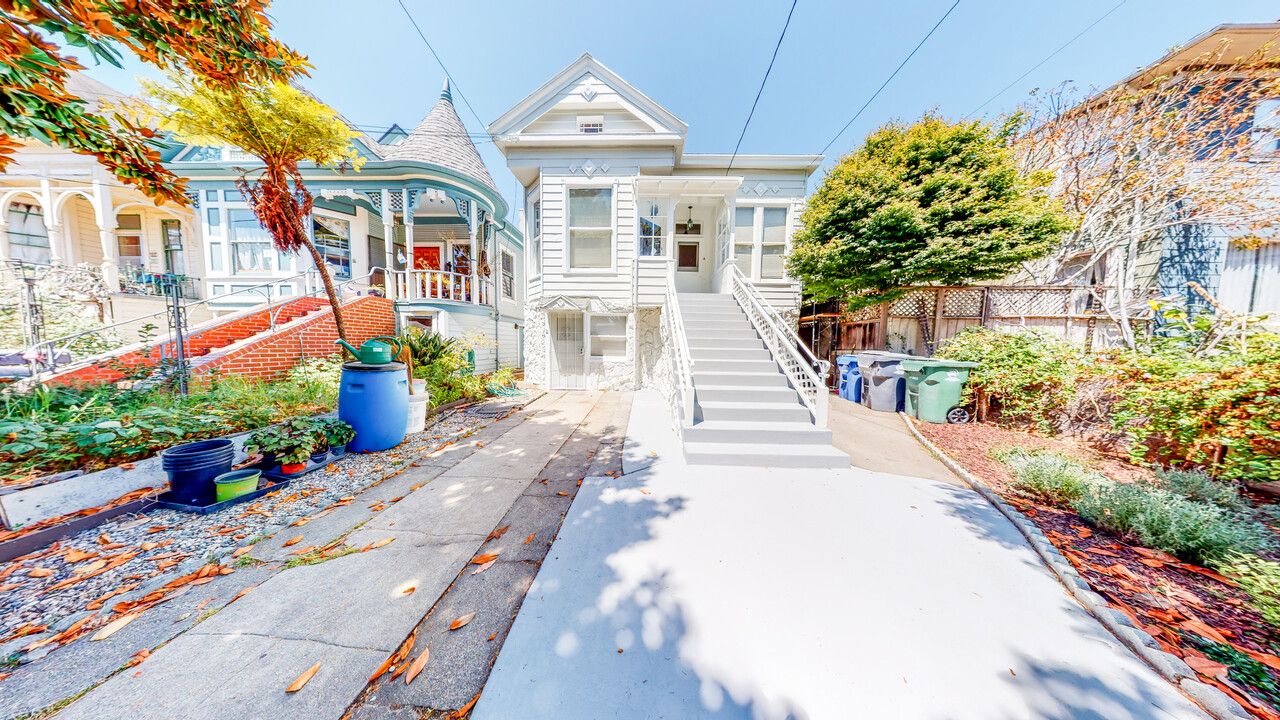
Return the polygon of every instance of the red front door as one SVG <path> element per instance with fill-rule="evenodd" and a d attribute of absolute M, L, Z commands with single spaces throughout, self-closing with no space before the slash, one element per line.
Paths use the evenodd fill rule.
<path fill-rule="evenodd" d="M 414 247 L 414 269 L 421 270 L 441 270 L 441 250 L 438 246 Z"/>

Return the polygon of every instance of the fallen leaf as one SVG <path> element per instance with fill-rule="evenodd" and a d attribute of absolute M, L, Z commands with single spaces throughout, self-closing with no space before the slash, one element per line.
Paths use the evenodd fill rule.
<path fill-rule="evenodd" d="M 509 529 L 509 526 L 505 526 L 496 529 L 487 536 L 486 542 L 492 540 L 500 539 L 505 532 Z"/>
<path fill-rule="evenodd" d="M 657 453 L 654 451 L 650 451 L 650 453 L 649 454 L 654 457 L 657 457 Z"/>
<path fill-rule="evenodd" d="M 1204 637 L 1214 641 L 1226 645 L 1230 643 L 1220 632 L 1198 620 L 1190 619 L 1179 624 L 1179 626 Z"/>
<path fill-rule="evenodd" d="M 534 538 L 536 534 L 537 533 L 531 533 L 522 544 L 529 544 Z"/>
<path fill-rule="evenodd" d="M 87 565 L 77 567 L 71 571 L 74 574 L 90 573 L 105 568 L 108 562 L 100 559 Z"/>
<path fill-rule="evenodd" d="M 251 550 L 252 546 L 247 545 L 236 549 L 231 556 L 233 558 L 237 558 L 243 555 Z"/>
<path fill-rule="evenodd" d="M 1188 654 L 1184 659 L 1188 666 L 1200 673 L 1209 677 L 1215 677 L 1221 680 L 1225 680 L 1229 669 L 1226 665 L 1195 655 Z"/>
<path fill-rule="evenodd" d="M 145 531 L 146 534 L 153 534 L 161 532 L 165 530 L 170 529 L 170 526 L 154 526 Z"/>
<path fill-rule="evenodd" d="M 624 652 L 624 649 L 620 648 L 616 651 L 620 654 Z"/>
<path fill-rule="evenodd" d="M 212 581 L 215 577 L 210 576 L 208 577 L 199 578 L 191 582 L 191 585 L 194 586 L 202 585 Z"/>
<path fill-rule="evenodd" d="M 493 641 L 496 637 L 496 633 L 490 635 L 487 639 L 487 641 Z"/>
<path fill-rule="evenodd" d="M 101 545 L 106 545 L 112 542 L 108 535 L 102 534 L 97 538 L 97 542 Z"/>
<path fill-rule="evenodd" d="M 473 620 L 476 614 L 475 612 L 471 612 L 456 619 L 449 625 L 449 630 L 457 630 L 467 625 Z"/>
<path fill-rule="evenodd" d="M 282 547 L 289 547 L 296 544 L 304 539 L 304 535 L 299 535 L 283 543 Z"/>
<path fill-rule="evenodd" d="M 69 549 L 64 559 L 67 563 L 76 563 L 97 556 L 99 553 L 93 553 L 85 552 L 75 549 Z"/>
<path fill-rule="evenodd" d="M 477 575 L 491 567 L 497 560 L 491 560 L 481 565 L 470 574 Z"/>
<path fill-rule="evenodd" d="M 568 496 L 569 494 L 570 493 L 566 492 L 561 491 L 556 493 L 557 496 Z"/>
<path fill-rule="evenodd" d="M 300 527 L 305 525 L 309 522 L 309 518 L 302 518 L 289 525 L 292 527 L 297 526 L 295 527 Z"/>
<path fill-rule="evenodd" d="M 289 553 L 294 556 L 305 554 L 313 551 L 319 548 L 316 546 L 307 546 Z"/>
<path fill-rule="evenodd" d="M 160 546 L 160 544 L 156 542 L 149 541 L 141 544 L 140 549 L 144 551 L 149 551 L 156 548 Z"/>
<path fill-rule="evenodd" d="M 126 667 L 135 666 L 145 660 L 151 654 L 150 650 L 145 648 L 134 654 L 128 663 L 126 663 Z"/>
<path fill-rule="evenodd" d="M 53 575 L 55 571 L 44 568 L 33 568 L 27 572 L 27 577 L 39 578 L 48 577 Z"/>
<path fill-rule="evenodd" d="M 1116 558 L 1121 558 L 1122 556 L 1111 551 L 1099 548 L 1085 548 L 1085 552 Z"/>
<path fill-rule="evenodd" d="M 470 563 L 480 565 L 496 560 L 498 556 L 498 553 L 485 553 L 474 558 Z"/>
<path fill-rule="evenodd" d="M 410 586 L 402 592 L 403 595 L 407 595 L 411 594 L 416 591 L 416 586 Z"/>
<path fill-rule="evenodd" d="M 118 466 L 122 469 L 128 470 L 132 470 L 136 467 L 134 463 L 123 463 Z"/>
<path fill-rule="evenodd" d="M 286 689 L 286 693 L 294 693 L 300 690 L 316 673 L 322 664 L 318 662 L 300 676 L 290 685 Z"/>
<path fill-rule="evenodd" d="M 1161 551 L 1138 547 L 1133 547 L 1132 550 L 1136 553 L 1145 557 L 1158 560 L 1167 563 L 1177 563 L 1177 558 L 1165 552 Z"/>
<path fill-rule="evenodd" d="M 1139 560 L 1140 563 L 1150 567 L 1157 568 L 1164 567 L 1165 563 L 1159 560 L 1153 559 L 1144 558 Z"/>
<path fill-rule="evenodd" d="M 476 443 L 476 447 L 481 448 L 485 447 L 484 443 L 478 442 Z"/>
<path fill-rule="evenodd" d="M 450 720 L 459 720 L 467 715 L 474 707 L 478 701 L 480 694 L 478 693 L 473 699 L 461 708 L 453 713 L 449 716 Z"/>
<path fill-rule="evenodd" d="M 249 592 L 257 586 L 255 585 L 241 589 L 227 604 L 234 602 Z"/>
<path fill-rule="evenodd" d="M 0 585 L 0 592 L 5 592 L 16 588 L 21 587 L 21 583 L 11 583 L 9 584 Z"/>
<path fill-rule="evenodd" d="M 651 494 L 651 491 L 647 489 L 641 489 L 640 491 L 642 494 L 649 495 Z"/>
<path fill-rule="evenodd" d="M 410 684 L 423 669 L 429 658 L 429 649 L 425 649 L 419 656 L 409 667 L 407 672 L 405 681 L 406 685 Z"/>
<path fill-rule="evenodd" d="M 101 641 L 111 636 L 129 624 L 138 616 L 136 612 L 116 619 L 99 630 L 95 635 L 90 638 L 91 641 Z"/>
<path fill-rule="evenodd" d="M 377 549 L 385 546 L 393 542 L 394 538 L 385 538 L 376 542 L 371 545 L 370 549 Z"/>

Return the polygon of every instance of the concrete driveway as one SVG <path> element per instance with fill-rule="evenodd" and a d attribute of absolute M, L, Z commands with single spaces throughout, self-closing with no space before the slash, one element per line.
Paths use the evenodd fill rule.
<path fill-rule="evenodd" d="M 977 495 L 946 481 L 879 473 L 859 468 L 817 471 L 689 467 L 665 449 L 650 466 L 619 478 L 588 478 L 522 606 L 473 716 L 477 720 L 556 718 L 856 718 L 1013 720 L 1026 718 L 1132 720 L 1208 717 L 1201 710 L 1116 641 L 1065 592 L 1012 525 Z M 668 417 L 638 392 L 627 434 L 670 448 Z M 627 449 L 631 457 L 645 457 L 643 445 Z"/>

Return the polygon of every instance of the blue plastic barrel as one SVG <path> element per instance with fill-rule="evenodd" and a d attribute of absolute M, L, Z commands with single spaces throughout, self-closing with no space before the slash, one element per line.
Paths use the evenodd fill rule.
<path fill-rule="evenodd" d="M 845 354 L 836 356 L 836 360 L 839 376 L 838 394 L 841 398 L 855 402 L 859 402 L 861 397 L 861 377 L 857 362 L 857 356 L 853 354 Z"/>
<path fill-rule="evenodd" d="M 345 447 L 352 452 L 369 452 L 386 450 L 399 445 L 405 438 L 408 415 L 408 380 L 404 363 L 367 364 L 358 362 L 348 362 L 343 365 L 339 395 L 338 417 L 354 429 L 356 437 Z"/>

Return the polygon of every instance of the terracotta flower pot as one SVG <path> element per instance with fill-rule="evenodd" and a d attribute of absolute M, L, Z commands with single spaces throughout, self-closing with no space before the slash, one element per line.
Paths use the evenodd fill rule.
<path fill-rule="evenodd" d="M 306 463 L 285 463 L 281 465 L 281 471 L 285 474 L 290 475 L 302 473 L 306 468 Z"/>

